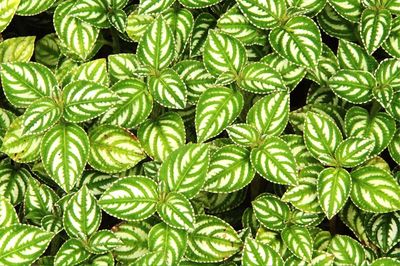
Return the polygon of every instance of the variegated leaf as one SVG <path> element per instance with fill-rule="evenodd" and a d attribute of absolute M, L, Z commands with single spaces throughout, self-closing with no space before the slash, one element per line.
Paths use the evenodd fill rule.
<path fill-rule="evenodd" d="M 162 12 L 172 5 L 175 1 L 176 0 L 140 0 L 140 3 L 138 9 L 140 13 L 160 13 Z"/>
<path fill-rule="evenodd" d="M 367 160 L 369 155 L 374 147 L 374 141 L 370 139 L 355 137 L 350 137 L 339 144 L 335 152 L 335 156 L 337 163 L 343 167 L 347 167 L 349 168 L 357 166 Z"/>
<path fill-rule="evenodd" d="M 10 202 L 10 200 L 3 196 L 0 196 L 0 225 L 2 228 L 10 226 L 14 224 L 19 224 L 19 219 L 15 210 L 13 206 Z"/>
<path fill-rule="evenodd" d="M 43 12 L 50 8 L 53 4 L 54 4 L 55 0 L 45 0 L 38 2 L 31 0 L 21 0 L 21 1 L 18 7 L 16 14 L 22 16 L 30 16 L 38 14 Z"/>
<path fill-rule="evenodd" d="M 281 232 L 281 236 L 284 242 L 287 246 L 290 251 L 297 257 L 305 260 L 309 262 L 312 260 L 313 244 L 313 240 L 309 231 L 306 227 L 302 227 L 297 225 L 292 225 L 286 228 Z"/>
<path fill-rule="evenodd" d="M 98 203 L 103 210 L 113 216 L 123 220 L 134 221 L 144 220 L 152 215 L 156 210 L 158 198 L 157 184 L 152 180 L 143 176 L 129 176 L 127 177 L 121 178 L 114 182 L 103 194 L 99 200 Z"/>
<path fill-rule="evenodd" d="M 196 109 L 195 123 L 197 138 L 197 142 L 203 142 L 219 134 L 220 133 L 235 120 L 242 110 L 244 102 L 243 101 L 243 97 L 241 93 L 232 89 L 224 87 L 215 87 L 207 90 L 201 95 L 198 103 Z"/>
<path fill-rule="evenodd" d="M 139 14 L 137 10 L 135 10 L 128 16 L 127 21 L 126 34 L 134 41 L 138 43 L 148 27 L 154 20 L 154 16 L 151 14 L 143 13 Z"/>
<path fill-rule="evenodd" d="M 192 8 L 196 9 L 200 8 L 204 8 L 217 4 L 223 0 L 179 0 L 180 3 L 184 6 L 188 8 Z"/>
<path fill-rule="evenodd" d="M 64 212 L 63 219 L 64 228 L 68 234 L 72 238 L 79 238 L 83 240 L 87 240 L 92 234 L 96 232 L 100 225 L 101 221 L 101 211 L 96 199 L 89 191 L 85 185 L 68 201 L 66 208 Z"/>
<path fill-rule="evenodd" d="M 106 28 L 110 27 L 109 21 L 107 20 L 108 6 L 107 1 L 99 0 L 78 0 L 68 13 L 68 15 L 79 19 L 80 20 L 99 28 Z"/>
<path fill-rule="evenodd" d="M 370 220 L 366 221 L 367 227 L 366 231 L 368 236 L 370 240 L 374 243 L 385 253 L 386 253 L 396 245 L 400 240 L 400 214 L 397 212 L 393 212 L 391 213 L 382 214 L 376 215 L 371 217 Z"/>
<path fill-rule="evenodd" d="M 0 33 L 6 28 L 11 21 L 21 1 L 19 0 L 5 0 L 0 3 Z M 0 61 L 1 63 L 1 59 Z"/>
<path fill-rule="evenodd" d="M 138 140 L 132 133 L 117 126 L 109 125 L 101 125 L 91 129 L 89 134 L 90 146 L 90 150 L 88 162 L 93 168 L 99 171 L 107 173 L 115 173 L 124 171 L 132 167 L 145 158 L 145 155 Z"/>
<path fill-rule="evenodd" d="M 283 260 L 279 254 L 272 248 L 268 245 L 260 242 L 251 238 L 246 238 L 243 253 L 242 261 L 242 265 L 249 265 L 260 266 L 267 265 L 282 266 L 284 265 Z"/>
<path fill-rule="evenodd" d="M 202 55 L 203 51 L 204 44 L 207 38 L 209 29 L 213 28 L 216 25 L 217 21 L 214 16 L 209 13 L 200 13 L 195 20 L 192 34 L 190 42 L 190 56 L 193 57 L 197 56 Z"/>
<path fill-rule="evenodd" d="M 365 252 L 362 246 L 355 240 L 347 236 L 341 235 L 336 235 L 331 241 L 327 251 L 335 256 L 334 263 L 337 263 L 339 265 L 361 265 L 364 260 L 365 256 Z"/>
<path fill-rule="evenodd" d="M 202 188 L 206 180 L 206 176 L 209 163 L 209 152 L 208 145 L 204 144 L 188 144 L 179 148 L 170 154 L 160 167 L 159 174 L 159 178 L 163 187 L 166 191 L 175 191 L 181 193 L 189 199 L 194 197 Z"/>
<path fill-rule="evenodd" d="M 264 29 L 270 29 L 278 26 L 280 21 L 284 16 L 286 12 L 286 1 L 282 0 L 273 1 L 273 0 L 260 1 L 260 0 L 253 1 L 249 0 L 238 0 L 237 2 L 240 9 L 246 18 L 253 24 L 257 27 Z"/>
<path fill-rule="evenodd" d="M 247 185 L 252 181 L 255 174 L 255 171 L 252 166 L 250 160 L 250 151 L 246 148 L 233 145 L 227 145 L 222 147 L 213 153 L 210 162 L 210 166 L 207 174 L 206 181 L 203 188 L 204 190 L 216 193 L 230 193 L 241 189 Z"/>
<path fill-rule="evenodd" d="M 6 162 L 0 165 L 0 195 L 8 199 L 12 205 L 16 205 L 20 203 L 23 199 L 28 185 L 29 179 L 32 178 L 29 172 L 25 168 L 15 169 L 10 163 L 6 163 Z"/>
<path fill-rule="evenodd" d="M 138 130 L 138 138 L 140 141 L 143 148 L 149 156 L 153 158 L 157 161 L 164 161 L 169 155 L 173 151 L 184 145 L 186 137 L 184 124 L 182 118 L 176 113 L 172 112 L 168 112 L 154 119 L 150 119 L 141 124 Z"/>
<path fill-rule="evenodd" d="M 395 211 L 400 209 L 400 186 L 389 172 L 386 171 L 374 166 L 365 166 L 352 172 L 351 175 L 353 183 L 351 193 L 351 200 L 361 209 L 370 212 L 379 213 L 383 213 Z"/>
<path fill-rule="evenodd" d="M 73 75 L 71 77 L 71 82 L 74 81 L 83 80 L 92 81 L 99 84 L 106 86 L 110 85 L 109 84 L 109 78 L 108 76 L 106 60 L 103 57 L 102 59 L 98 59 L 90 61 L 81 65 L 73 71 Z"/>
<path fill-rule="evenodd" d="M 360 34 L 365 48 L 368 54 L 372 54 L 375 50 L 381 46 L 383 42 L 387 39 L 390 33 L 392 17 L 389 10 L 383 9 L 375 9 L 377 10 L 369 9 L 365 9 L 362 14 L 360 21 Z"/>
<path fill-rule="evenodd" d="M 126 53 L 120 53 L 118 54 L 113 54 L 108 57 L 108 70 L 110 77 L 112 83 L 114 83 L 121 80 L 135 77 L 138 74 L 136 73 L 140 66 L 139 60 L 136 54 Z"/>
<path fill-rule="evenodd" d="M 89 238 L 88 245 L 90 252 L 94 253 L 99 254 L 105 253 L 114 249 L 122 245 L 123 244 L 121 240 L 111 231 L 107 230 L 100 230 L 96 232 Z"/>
<path fill-rule="evenodd" d="M 172 30 L 175 42 L 176 56 L 180 56 L 184 51 L 188 42 L 193 29 L 194 23 L 194 19 L 192 13 L 188 9 L 184 9 L 170 8 L 163 13 L 163 16 L 166 22 Z"/>
<path fill-rule="evenodd" d="M 271 195 L 263 195 L 265 196 L 260 196 L 255 199 L 252 203 L 253 210 L 256 217 L 259 222 L 268 229 L 276 231 L 280 231 L 284 229 L 290 217 L 290 210 L 288 205 L 275 196 Z"/>
<path fill-rule="evenodd" d="M 362 1 L 360 0 L 328 0 L 329 4 L 336 10 L 336 12 L 344 18 L 354 23 L 358 22 L 361 16 L 363 10 Z"/>
<path fill-rule="evenodd" d="M 23 37 L 18 37 L 10 38 L 5 40 L 0 43 L 0 63 L 15 62 L 28 62 L 31 58 L 33 54 L 34 50 L 35 42 L 35 36 L 25 36 Z"/>
<path fill-rule="evenodd" d="M 365 49 L 354 43 L 341 39 L 340 38 L 337 55 L 340 66 L 343 69 L 355 70 L 359 70 L 372 72 L 377 68 L 378 64 L 376 60 L 373 56 L 367 54 Z"/>
<path fill-rule="evenodd" d="M 229 126 L 226 130 L 228 133 L 231 140 L 236 144 L 240 146 L 245 146 L 243 147 L 249 146 L 251 147 L 257 145 L 257 143 L 259 143 L 261 135 L 260 133 L 255 126 L 248 124 L 242 123 L 244 124 L 236 124 Z"/>
<path fill-rule="evenodd" d="M 383 42 L 382 47 L 387 53 L 396 58 L 400 58 L 400 39 L 398 36 L 400 29 L 400 19 L 399 17 L 395 17 L 392 21 L 392 25 L 390 33 L 388 37 L 384 43 Z"/>
<path fill-rule="evenodd" d="M 79 240 L 74 238 L 71 238 L 66 241 L 59 249 L 54 259 L 54 265 L 57 266 L 63 266 L 76 265 L 90 257 L 90 254 L 85 248 L 83 243 Z"/>
<path fill-rule="evenodd" d="M 400 131 L 398 130 L 397 130 L 388 148 L 388 150 L 392 159 L 398 164 L 400 164 Z"/>
<path fill-rule="evenodd" d="M 400 87 L 400 77 L 399 79 L 400 71 L 400 61 L 396 59 L 392 58 L 390 59 L 386 59 L 380 62 L 379 66 L 378 67 L 375 72 L 376 79 L 378 83 L 380 86 L 389 85 L 395 89 L 399 89 Z"/>
<path fill-rule="evenodd" d="M 161 199 L 157 206 L 157 211 L 163 221 L 169 226 L 180 229 L 189 229 L 193 227 L 194 219 L 194 210 L 190 202 L 183 194 L 176 192 L 169 192 L 165 197 Z"/>
<path fill-rule="evenodd" d="M 327 168 L 320 172 L 318 179 L 318 191 L 319 201 L 322 208 L 328 219 L 330 219 L 340 211 L 347 201 L 348 197 L 349 197 L 352 185 L 351 178 L 350 174 L 344 169 L 340 168 Z"/>
<path fill-rule="evenodd" d="M 269 137 L 263 140 L 263 144 L 256 148 L 252 149 L 250 157 L 251 163 L 258 173 L 266 179 L 272 182 L 280 184 L 290 185 L 294 185 L 298 183 L 297 176 L 296 163 L 293 155 L 290 150 L 288 145 L 281 139 L 277 137 Z"/>

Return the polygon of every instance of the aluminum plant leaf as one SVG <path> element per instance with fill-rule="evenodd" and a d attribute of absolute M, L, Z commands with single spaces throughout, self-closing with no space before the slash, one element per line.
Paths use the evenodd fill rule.
<path fill-rule="evenodd" d="M 0 43 L 0 63 L 15 62 L 28 62 L 31 58 L 33 54 L 35 45 L 35 41 L 36 37 L 34 36 L 26 36 L 24 37 L 16 37 L 7 39 Z"/>
<path fill-rule="evenodd" d="M 352 42 L 347 41 L 340 38 L 337 54 L 338 60 L 341 68 L 343 69 L 368 71 L 372 73 L 376 68 L 378 66 L 378 62 L 376 60 L 373 56 L 367 54 L 364 48 Z"/>
<path fill-rule="evenodd" d="M 371 10 L 373 9 L 365 9 L 362 14 L 360 21 L 360 31 L 361 39 L 366 50 L 368 54 L 372 54 L 375 50 L 379 48 L 382 44 L 388 37 L 390 33 L 392 21 L 392 17 L 389 10 L 383 9 Z"/>
<path fill-rule="evenodd" d="M 283 241 L 287 246 L 290 251 L 297 257 L 304 260 L 309 262 L 312 260 L 313 244 L 313 240 L 309 231 L 306 227 L 296 225 L 292 225 L 282 230 L 281 235 Z"/>
<path fill-rule="evenodd" d="M 106 28 L 110 27 L 109 21 L 107 19 L 107 14 L 109 11 L 108 1 L 100 0 L 78 0 L 68 13 L 68 15 L 79 19 L 80 20 L 90 24 L 95 27 L 100 28 Z"/>
<path fill-rule="evenodd" d="M 75 265 L 87 259 L 90 255 L 89 251 L 86 250 L 83 243 L 79 240 L 74 238 L 71 238 L 64 242 L 62 246 L 59 249 L 54 259 L 54 265 L 57 266 L 62 266 Z"/>
<path fill-rule="evenodd" d="M 327 251 L 335 256 L 334 263 L 340 264 L 344 264 L 361 265 L 365 258 L 365 252 L 361 244 L 355 240 L 347 236 L 341 235 L 337 235 L 332 238 Z"/>
<path fill-rule="evenodd" d="M 339 165 L 349 168 L 354 167 L 359 165 L 367 160 L 369 155 L 374 147 L 374 141 L 370 139 L 364 138 L 354 137 L 350 137 L 340 143 L 335 151 L 335 158 Z"/>
<path fill-rule="evenodd" d="M 243 252 L 242 263 L 244 265 L 255 265 L 253 266 L 270 265 L 282 266 L 284 265 L 282 257 L 272 248 L 268 245 L 260 242 L 249 237 L 246 238 Z"/>
<path fill-rule="evenodd" d="M 282 0 L 275 1 L 271 0 L 262 1 L 260 0 L 253 1 L 249 0 L 238 0 L 237 2 L 240 9 L 245 17 L 254 25 L 259 28 L 266 29 L 270 29 L 278 26 L 280 21 L 284 16 L 286 12 L 286 1 Z"/>
<path fill-rule="evenodd" d="M 183 229 L 187 230 L 193 228 L 194 218 L 194 210 L 190 202 L 183 194 L 176 192 L 168 192 L 165 197 L 161 199 L 157 206 L 157 211 L 161 218 L 168 226 L 179 229 Z"/>
<path fill-rule="evenodd" d="M 366 231 L 368 236 L 371 241 L 375 244 L 385 253 L 386 253 L 396 245 L 400 240 L 400 214 L 397 212 L 391 212 L 393 213 L 388 213 L 376 215 L 371 217 L 369 221 L 366 222 Z"/>
<path fill-rule="evenodd" d="M 262 225 L 271 230 L 277 231 L 281 231 L 286 227 L 286 223 L 288 222 L 290 214 L 290 210 L 288 205 L 277 197 L 272 195 L 263 195 L 265 196 L 260 196 L 255 199 L 252 203 L 253 210 L 255 215 L 257 219 Z"/>

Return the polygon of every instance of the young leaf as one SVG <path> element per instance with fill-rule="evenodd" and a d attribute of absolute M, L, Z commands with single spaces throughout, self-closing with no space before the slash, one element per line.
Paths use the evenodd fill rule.
<path fill-rule="evenodd" d="M 89 140 L 84 130 L 77 125 L 69 123 L 63 123 L 54 127 L 46 133 L 41 144 L 41 157 L 45 168 L 50 177 L 68 193 L 78 181 L 83 171 L 88 159 L 89 151 Z"/>
<path fill-rule="evenodd" d="M 170 227 L 164 223 L 159 223 L 152 228 L 149 233 L 149 250 L 152 252 L 160 252 L 162 256 L 157 256 L 161 260 L 156 260 L 151 264 L 156 265 L 176 265 L 180 261 L 184 254 L 186 250 L 187 240 L 187 231 Z"/>
<path fill-rule="evenodd" d="M 1 228 L 7 227 L 12 225 L 15 224 L 19 224 L 19 219 L 15 210 L 13 206 L 8 199 L 2 196 L 0 196 L 0 224 Z"/>
<path fill-rule="evenodd" d="M 274 28 L 279 25 L 280 20 L 282 19 L 286 12 L 286 2 L 283 0 L 272 1 L 274 0 L 259 1 L 243 0 L 239 0 L 238 3 L 239 8 L 247 19 L 258 28 L 267 29 Z"/>
<path fill-rule="evenodd" d="M 11 21 L 20 3 L 20 0 L 5 0 L 5 1 L 1 3 L 0 8 L 0 33 L 6 28 Z M 0 61 L 1 63 L 1 59 Z"/>
<path fill-rule="evenodd" d="M 42 230 L 37 227 L 22 224 L 20 225 L 14 225 L 7 227 L 2 227 L 0 230 L 0 264 L 7 265 L 30 265 L 44 253 L 53 236 L 53 234 Z"/>
<path fill-rule="evenodd" d="M 34 101 L 46 96 L 53 96 L 56 92 L 58 88 L 57 80 L 51 71 L 46 67 L 40 64 L 31 62 L 18 62 L 14 63 L 2 64 L 1 78 L 4 91 L 8 101 L 16 107 L 26 108 Z"/>
<path fill-rule="evenodd" d="M 132 167 L 145 158 L 145 155 L 141 148 L 139 141 L 137 139 L 132 133 L 117 126 L 109 125 L 101 125 L 92 129 L 89 134 L 90 146 L 90 152 L 88 162 L 93 168 L 99 171 L 107 173 L 115 173 L 124 171 Z"/>
<path fill-rule="evenodd" d="M 365 9 L 362 14 L 360 21 L 360 34 L 365 48 L 368 54 L 372 54 L 376 49 L 380 47 L 382 43 L 386 40 L 389 35 L 391 28 L 392 17 L 389 10 L 383 9 L 375 9 L 377 10 L 369 9 Z"/>
<path fill-rule="evenodd" d="M 341 265 L 361 265 L 365 258 L 365 252 L 362 246 L 355 240 L 347 236 L 340 235 L 336 235 L 331 241 L 327 251 L 335 256 L 334 262 Z"/>
<path fill-rule="evenodd" d="M 211 158 L 207 176 L 203 189 L 210 192 L 219 193 L 230 193 L 241 189 L 247 185 L 252 181 L 255 174 L 255 171 L 252 166 L 250 160 L 250 151 L 246 148 L 233 145 L 226 145 L 213 153 Z"/>
<path fill-rule="evenodd" d="M 157 206 L 157 211 L 163 221 L 169 226 L 180 229 L 189 229 L 193 227 L 194 219 L 194 211 L 192 206 L 190 202 L 183 194 L 175 192 L 170 192 L 164 197 L 166 198 L 161 199 Z"/>
<path fill-rule="evenodd" d="M 59 266 L 63 266 L 76 265 L 90 257 L 90 254 L 85 248 L 83 244 L 80 240 L 72 238 L 66 241 L 59 249 L 54 259 L 54 265 Z"/>
<path fill-rule="evenodd" d="M 170 28 L 165 21 L 162 16 L 159 16 L 146 30 L 139 43 L 137 50 L 137 54 L 142 63 L 151 67 L 156 70 L 159 70 L 168 66 L 172 61 L 175 55 L 175 47 L 173 34 Z"/>
<path fill-rule="evenodd" d="M 122 244 L 122 241 L 118 238 L 116 236 L 112 231 L 106 230 L 101 230 L 96 232 L 89 238 L 88 244 L 90 252 L 94 253 L 99 254 L 105 253 L 114 249 Z"/>
<path fill-rule="evenodd" d="M 266 94 L 275 91 L 285 91 L 286 89 L 285 85 L 279 73 L 265 64 L 261 63 L 250 63 L 245 66 L 241 71 L 237 82 L 238 86 L 247 91 L 254 93 Z"/>
<path fill-rule="evenodd" d="M 351 200 L 361 209 L 370 212 L 379 213 L 383 213 L 395 211 L 400 209 L 400 187 L 391 174 L 375 166 L 365 166 L 352 172 L 351 175 L 353 183 L 351 193 Z"/>
<path fill-rule="evenodd" d="M 143 176 L 129 176 L 116 180 L 103 194 L 99 200 L 98 203 L 103 210 L 109 214 L 123 220 L 136 221 L 143 220 L 151 216 L 155 212 L 158 199 L 157 184 L 152 180 Z"/>
<path fill-rule="evenodd" d="M 286 228 L 281 232 L 281 236 L 284 242 L 287 246 L 290 251 L 297 257 L 306 261 L 310 262 L 312 258 L 313 246 L 313 240 L 307 228 L 295 225 Z"/>
<path fill-rule="evenodd" d="M 283 260 L 281 257 L 273 248 L 266 244 L 260 242 L 249 237 L 245 241 L 242 260 L 242 265 L 252 265 L 256 266 L 269 265 L 282 266 L 284 265 Z"/>
<path fill-rule="evenodd" d="M 129 78 L 118 82 L 111 87 L 111 90 L 115 92 L 120 99 L 116 105 L 108 110 L 100 119 L 100 123 L 116 125 L 126 128 L 133 128 L 145 121 L 151 112 L 153 107 L 153 99 L 144 82 L 135 78 Z"/>
<path fill-rule="evenodd" d="M 311 153 L 314 157 L 323 163 L 329 165 L 335 165 L 334 152 L 342 140 L 342 135 L 339 129 L 333 120 L 327 116 L 319 114 L 312 112 L 308 112 L 306 115 L 304 130 L 304 134 L 305 144 L 307 148 Z"/>
<path fill-rule="evenodd" d="M 362 163 L 366 161 L 374 146 L 374 141 L 370 139 L 355 137 L 350 137 L 339 144 L 335 152 L 335 156 L 336 160 L 340 166 L 349 168 L 357 166 Z"/>
<path fill-rule="evenodd" d="M 233 122 L 242 110 L 244 103 L 242 94 L 238 91 L 224 87 L 215 87 L 207 90 L 201 95 L 198 103 L 196 109 L 195 123 L 197 138 L 197 142 L 203 142 L 217 135 Z"/>
<path fill-rule="evenodd" d="M 175 191 L 181 193 L 189 199 L 194 197 L 202 188 L 206 179 L 206 176 L 209 163 L 209 152 L 208 145 L 204 144 L 188 144 L 183 146 L 170 154 L 168 158 L 162 164 L 159 171 L 159 178 L 163 187 L 166 191 Z"/>
<path fill-rule="evenodd" d="M 50 97 L 42 97 L 31 104 L 27 109 L 23 116 L 23 134 L 37 134 L 42 133 L 52 127 L 61 119 L 62 115 L 62 110 L 61 106 Z"/>
<path fill-rule="evenodd" d="M 307 67 L 315 67 L 322 52 L 322 41 L 319 29 L 314 22 L 310 18 L 302 16 L 290 18 L 284 25 L 272 30 L 269 34 L 269 40 L 272 47 L 278 54 L 295 64 Z"/>
<path fill-rule="evenodd" d="M 322 208 L 328 219 L 330 219 L 340 211 L 347 201 L 348 197 L 349 197 L 352 185 L 351 178 L 350 174 L 344 169 L 340 168 L 327 168 L 320 172 L 318 179 L 318 195 L 320 204 Z"/>
<path fill-rule="evenodd" d="M 205 263 L 220 262 L 230 257 L 240 250 L 241 245 L 242 247 L 242 242 L 234 229 L 227 223 L 221 219 L 213 216 L 205 215 L 200 215 L 196 217 L 196 222 L 194 225 L 194 230 L 189 233 L 186 256 L 190 261 Z"/>
<path fill-rule="evenodd" d="M 262 145 L 252 150 L 250 155 L 251 163 L 258 173 L 266 179 L 272 182 L 280 184 L 290 185 L 294 185 L 298 183 L 297 179 L 297 175 L 296 164 L 294 157 L 290 150 L 288 145 L 281 139 L 277 137 L 269 137 L 264 140 Z"/>
<path fill-rule="evenodd" d="M 260 133 L 255 126 L 254 126 L 247 124 L 235 124 L 230 126 L 226 129 L 226 130 L 229 135 L 230 139 L 237 145 L 246 147 L 247 146 L 253 146 L 257 144 L 260 140 Z"/>
<path fill-rule="evenodd" d="M 90 81 L 79 80 L 68 84 L 63 90 L 63 96 L 64 110 L 63 115 L 66 120 L 71 122 L 78 123 L 90 120 L 102 114 L 115 104 L 119 99 L 113 92 L 106 87 Z"/>
<path fill-rule="evenodd" d="M 233 73 L 235 76 L 241 70 L 247 61 L 247 57 L 245 49 L 242 43 L 233 37 L 229 35 L 224 33 L 220 33 L 213 30 L 210 30 L 206 41 L 204 45 L 204 49 L 203 56 L 204 64 L 208 72 L 215 77 L 217 77 L 223 73 L 228 72 Z"/>
<path fill-rule="evenodd" d="M 248 124 L 255 126 L 262 135 L 273 136 L 273 135 L 278 136 L 283 132 L 286 127 L 289 116 L 289 95 L 286 93 L 275 93 L 266 96 L 257 101 L 250 109 L 247 114 L 246 120 Z"/>
<path fill-rule="evenodd" d="M 151 119 L 147 120 L 139 127 L 138 132 L 138 137 L 144 149 L 149 156 L 153 158 L 157 161 L 164 161 L 169 155 L 173 151 L 184 145 L 186 137 L 184 124 L 182 118 L 176 113 L 172 112 L 168 112 L 160 116 L 155 119 Z"/>
<path fill-rule="evenodd" d="M 31 58 L 33 54 L 35 45 L 35 36 L 26 36 L 24 37 L 20 37 L 10 38 L 5 40 L 0 43 L 0 63 L 15 62 L 28 62 Z"/>
<path fill-rule="evenodd" d="M 186 104 L 186 98 L 187 92 L 186 87 L 184 83 L 181 79 L 179 75 L 173 70 L 168 68 L 162 71 L 157 75 L 148 77 L 148 86 L 155 100 L 160 104 L 168 108 L 181 109 L 185 108 Z"/>
<path fill-rule="evenodd" d="M 270 195 L 261 196 L 256 198 L 252 203 L 253 210 L 255 215 L 257 219 L 262 225 L 271 230 L 277 231 L 281 231 L 286 227 L 286 223 L 288 222 L 290 214 L 290 210 L 287 204 L 283 202 L 278 198 L 274 196 Z"/>

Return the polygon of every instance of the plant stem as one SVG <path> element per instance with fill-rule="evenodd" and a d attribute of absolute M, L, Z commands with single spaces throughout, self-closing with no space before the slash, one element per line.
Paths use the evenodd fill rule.
<path fill-rule="evenodd" d="M 119 53 L 120 51 L 120 44 L 118 35 L 115 30 L 111 30 L 112 41 L 113 53 Z"/>

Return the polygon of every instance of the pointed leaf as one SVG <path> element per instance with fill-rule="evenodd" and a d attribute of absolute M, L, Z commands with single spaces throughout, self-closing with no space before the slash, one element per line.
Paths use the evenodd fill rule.
<path fill-rule="evenodd" d="M 89 258 L 90 254 L 84 247 L 83 243 L 80 240 L 71 238 L 73 239 L 68 239 L 60 248 L 57 253 L 54 259 L 54 265 L 57 266 L 66 266 L 79 264 L 81 262 Z"/>
<path fill-rule="evenodd" d="M 194 210 L 190 202 L 183 194 L 175 192 L 171 192 L 166 195 L 164 199 L 158 203 L 157 207 L 157 211 L 163 221 L 169 226 L 180 229 L 188 229 L 192 228 L 194 221 Z"/>
<path fill-rule="evenodd" d="M 395 89 L 399 89 L 400 87 L 400 80 L 399 76 L 400 74 L 400 61 L 396 59 L 390 58 L 392 59 L 386 59 L 380 62 L 379 66 L 376 70 L 375 74 L 377 82 L 382 86 L 385 85 L 389 85 Z"/>
<path fill-rule="evenodd" d="M 372 72 L 378 65 L 376 59 L 372 56 L 366 53 L 365 49 L 356 44 L 355 43 L 340 39 L 338 49 L 337 55 L 339 63 L 341 68 L 345 69 L 354 70 L 360 70 Z"/>
<path fill-rule="evenodd" d="M 164 11 L 169 7 L 176 1 L 174 0 L 141 0 L 138 8 L 140 13 L 160 13 Z"/>
<path fill-rule="evenodd" d="M 290 211 L 289 206 L 278 198 L 274 196 L 270 195 L 261 196 L 256 198 L 252 203 L 253 210 L 255 215 L 257 219 L 262 225 L 271 230 L 277 231 L 281 231 L 285 228 L 290 216 Z"/>
<path fill-rule="evenodd" d="M 359 22 L 363 9 L 363 7 L 360 0 L 341 0 L 337 1 L 333 0 L 328 0 L 329 4 L 336 10 L 336 12 L 346 19 L 354 23 L 355 23 Z"/>
<path fill-rule="evenodd" d="M 24 169 L 26 168 L 15 169 L 8 163 L 4 163 L 0 165 L 0 195 L 8 199 L 12 205 L 16 205 L 20 203 L 23 199 L 26 192 L 29 180 L 32 178 L 28 170 Z"/>
<path fill-rule="evenodd" d="M 393 212 L 391 213 L 382 214 L 371 217 L 371 218 L 367 223 L 367 233 L 370 240 L 374 243 L 385 253 L 386 253 L 396 245 L 400 240 L 400 214 L 397 212 Z"/>
<path fill-rule="evenodd" d="M 74 73 L 71 78 L 71 81 L 85 80 L 90 81 L 106 86 L 108 86 L 109 80 L 107 69 L 106 59 L 102 58 L 103 59 L 98 59 L 91 61 L 88 62 L 81 65 L 73 71 Z"/>
<path fill-rule="evenodd" d="M 107 1 L 99 0 L 78 0 L 68 13 L 71 16 L 77 18 L 82 21 L 90 24 L 96 27 L 101 28 L 108 28 L 110 25 L 107 19 L 108 8 Z"/>
<path fill-rule="evenodd" d="M 400 29 L 400 17 L 395 17 L 394 19 L 393 17 L 391 31 L 388 37 L 384 43 L 382 44 L 382 48 L 390 55 L 396 58 L 400 58 L 400 40 L 398 36 Z"/>
<path fill-rule="evenodd" d="M 0 15 L 1 13 L 0 20 L 0 33 L 6 28 L 11 21 L 20 3 L 20 0 L 6 0 L 2 2 L 0 6 Z M 1 63 L 1 59 L 0 61 Z"/>
<path fill-rule="evenodd" d="M 17 14 L 23 16 L 30 16 L 38 14 L 43 12 L 50 8 L 53 4 L 54 4 L 55 0 L 45 0 L 38 2 L 30 0 L 22 0 L 17 10 Z"/>
<path fill-rule="evenodd" d="M 337 236 L 333 237 L 328 248 L 328 252 L 329 252 L 335 256 L 334 263 L 342 265 L 361 265 L 364 260 L 365 256 L 364 250 L 360 244 L 355 240 L 347 236 L 339 235 L 335 235 Z"/>
<path fill-rule="evenodd" d="M 350 137 L 339 144 L 335 152 L 335 157 L 337 162 L 343 167 L 351 168 L 357 166 L 362 163 L 366 161 L 374 146 L 374 141 L 370 139 L 354 137 Z"/>
<path fill-rule="evenodd" d="M 122 241 L 116 237 L 116 236 L 112 231 L 106 230 L 102 230 L 95 232 L 90 238 L 88 242 L 89 250 L 93 253 L 100 254 L 105 253 L 112 250 L 121 245 L 122 245 Z"/>
<path fill-rule="evenodd" d="M 18 37 L 10 38 L 5 40 L 0 43 L 0 63 L 15 62 L 26 62 L 30 61 L 34 51 L 35 43 L 35 36 L 25 36 L 23 37 Z M 35 59 L 38 61 L 40 60 Z"/>
<path fill-rule="evenodd" d="M 0 224 L 1 228 L 7 227 L 12 225 L 15 224 L 19 224 L 19 219 L 15 210 L 13 206 L 8 199 L 2 196 L 0 196 Z"/>
<path fill-rule="evenodd" d="M 208 34 L 209 29 L 211 29 L 216 25 L 217 21 L 214 16 L 208 13 L 202 13 L 198 15 L 198 16 L 195 20 L 192 34 L 190 42 L 190 56 L 193 57 L 197 56 L 202 55 L 203 51 L 204 44 L 207 40 Z"/>
<path fill-rule="evenodd" d="M 126 32 L 130 39 L 131 38 L 134 42 L 139 42 L 141 38 L 144 34 L 149 25 L 151 25 L 154 20 L 154 16 L 151 14 L 143 13 L 139 14 L 137 10 L 135 10 L 128 16 L 127 21 Z"/>
<path fill-rule="evenodd" d="M 250 238 L 246 238 L 243 253 L 242 261 L 242 265 L 250 265 L 257 266 L 270 265 L 283 266 L 284 264 L 282 259 L 280 255 L 272 248 L 266 244 L 260 242 L 256 240 Z"/>
<path fill-rule="evenodd" d="M 368 54 L 372 54 L 376 49 L 380 47 L 390 34 L 392 17 L 389 10 L 383 9 L 378 9 L 374 10 L 370 9 L 365 9 L 362 14 L 360 22 L 360 34 L 365 48 Z"/>
<path fill-rule="evenodd" d="M 240 9 L 246 18 L 254 25 L 259 28 L 266 29 L 270 29 L 278 26 L 280 21 L 283 17 L 286 12 L 286 4 L 284 0 L 279 0 L 275 1 L 271 0 L 262 1 L 256 0 L 258 1 L 246 0 L 238 0 L 238 5 Z"/>
<path fill-rule="evenodd" d="M 296 256 L 301 259 L 303 259 L 310 262 L 312 258 L 313 246 L 313 240 L 307 228 L 295 225 L 286 228 L 280 233 L 284 242 L 287 246 L 290 251 Z"/>
<path fill-rule="evenodd" d="M 180 56 L 184 51 L 188 42 L 193 29 L 194 21 L 193 15 L 189 10 L 181 8 L 182 9 L 171 8 L 166 10 L 163 14 L 164 19 L 171 29 L 172 30 L 175 42 L 176 56 Z"/>
<path fill-rule="evenodd" d="M 226 130 L 229 135 L 230 139 L 236 144 L 240 146 L 253 146 L 257 144 L 260 139 L 260 133 L 255 126 L 254 126 L 242 123 L 244 124 L 236 124 L 229 126 Z"/>

